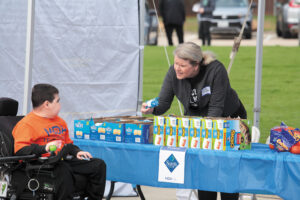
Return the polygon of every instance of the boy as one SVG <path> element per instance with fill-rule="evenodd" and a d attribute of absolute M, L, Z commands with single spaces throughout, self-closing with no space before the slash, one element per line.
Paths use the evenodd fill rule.
<path fill-rule="evenodd" d="M 59 92 L 57 88 L 48 84 L 38 84 L 33 87 L 31 101 L 32 99 L 33 110 L 20 121 L 18 122 L 13 131 L 13 135 L 15 143 L 14 148 L 16 155 L 24 155 L 35 154 L 38 156 L 45 156 L 49 155 L 51 145 L 55 145 L 59 152 L 65 143 L 71 145 L 71 150 L 69 154 L 75 157 L 69 161 L 63 160 L 58 162 L 55 166 L 54 172 L 57 178 L 55 180 L 55 199 L 64 200 L 71 199 L 74 192 L 74 181 L 73 174 L 80 174 L 87 177 L 86 193 L 90 199 L 102 199 L 104 193 L 106 177 L 106 166 L 103 160 L 95 158 L 88 152 L 82 151 L 76 146 L 75 146 L 70 138 L 66 122 L 58 116 L 61 107 L 60 104 Z M 24 186 L 24 181 L 27 178 L 25 174 L 18 173 L 13 180 L 17 185 L 17 194 L 21 193 Z"/>

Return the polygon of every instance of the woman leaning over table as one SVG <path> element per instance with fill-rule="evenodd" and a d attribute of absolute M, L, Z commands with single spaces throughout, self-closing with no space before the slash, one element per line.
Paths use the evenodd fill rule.
<path fill-rule="evenodd" d="M 199 46 L 192 42 L 189 42 L 178 45 L 174 52 L 174 64 L 169 69 L 165 77 L 159 96 L 159 105 L 154 108 L 146 108 L 146 103 L 142 104 L 141 112 L 144 114 L 162 115 L 169 109 L 175 95 L 184 106 L 184 115 L 189 116 L 216 117 L 230 117 L 234 118 L 238 117 L 246 119 L 247 115 L 246 111 L 236 92 L 231 88 L 227 72 L 223 64 L 217 60 L 212 52 L 203 52 Z M 216 200 L 217 196 L 217 192 L 203 191 L 198 190 L 198 197 L 202 200 Z M 239 194 L 237 193 L 221 193 L 221 200 L 238 200 Z"/>

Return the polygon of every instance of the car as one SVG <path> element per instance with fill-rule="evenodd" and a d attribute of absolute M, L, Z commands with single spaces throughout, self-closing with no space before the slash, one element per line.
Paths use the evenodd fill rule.
<path fill-rule="evenodd" d="M 234 35 L 238 35 L 240 32 L 244 21 L 248 11 L 249 4 L 248 0 L 216 0 L 216 4 L 215 9 L 213 12 L 213 18 L 211 21 L 211 25 L 210 30 L 211 34 L 216 34 L 221 35 L 219 34 L 227 35 L 229 34 Z M 248 39 L 252 39 L 252 11 L 256 6 L 255 2 L 251 6 L 250 12 L 248 17 L 244 31 L 244 37 Z M 193 8 L 193 12 L 197 11 L 196 3 Z M 198 13 L 197 17 L 200 19 L 200 15 Z"/>
<path fill-rule="evenodd" d="M 248 11 L 249 4 L 248 0 L 216 0 L 216 7 L 213 13 L 213 19 L 211 24 L 211 28 L 210 30 L 212 34 L 231 34 L 238 35 L 240 32 L 244 21 Z M 246 21 L 246 23 L 244 31 L 244 37 L 248 39 L 252 39 L 252 20 L 253 18 L 252 11 L 256 6 L 256 4 L 252 4 L 251 7 L 250 12 Z"/>
<path fill-rule="evenodd" d="M 276 6 L 276 32 L 279 37 L 288 38 L 292 36 L 296 36 L 299 31 L 299 25 L 300 5 L 300 0 L 286 0 L 282 3 L 277 3 Z"/>

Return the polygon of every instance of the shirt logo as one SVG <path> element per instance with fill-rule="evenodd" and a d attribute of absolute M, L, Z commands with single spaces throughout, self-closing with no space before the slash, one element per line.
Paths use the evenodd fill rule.
<path fill-rule="evenodd" d="M 211 94 L 211 91 L 210 86 L 206 86 L 208 87 L 204 87 L 201 91 L 202 95 L 203 96 Z"/>
<path fill-rule="evenodd" d="M 191 93 L 190 102 L 190 103 L 193 107 L 197 107 L 198 106 L 197 103 L 198 102 L 197 91 L 196 89 L 192 89 Z"/>
<path fill-rule="evenodd" d="M 54 126 L 47 129 L 45 127 L 44 129 L 48 136 L 53 135 L 61 135 L 66 133 L 67 129 L 62 126 Z"/>
<path fill-rule="evenodd" d="M 173 170 L 174 172 L 174 170 L 179 164 L 174 155 L 172 153 L 165 162 L 164 162 L 166 166 L 172 174 Z"/>

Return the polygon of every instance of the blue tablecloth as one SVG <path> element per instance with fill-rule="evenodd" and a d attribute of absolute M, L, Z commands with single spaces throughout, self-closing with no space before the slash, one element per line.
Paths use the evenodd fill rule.
<path fill-rule="evenodd" d="M 253 144 L 251 150 L 237 151 L 221 151 L 193 149 L 187 149 L 186 153 L 185 178 L 184 184 L 176 184 L 172 183 L 158 182 L 158 167 L 160 147 L 148 144 L 135 144 L 102 142 L 89 140 L 82 140 L 74 139 L 74 144 L 78 145 L 82 150 L 89 151 L 95 157 L 103 159 L 107 165 L 107 179 L 109 180 L 158 187 L 199 189 L 211 191 L 228 192 L 232 193 L 239 192 L 263 194 L 274 194 L 288 200 L 299 199 L 300 185 L 300 155 L 295 155 L 287 152 L 279 153 L 269 149 L 268 145 L 262 144 Z"/>

